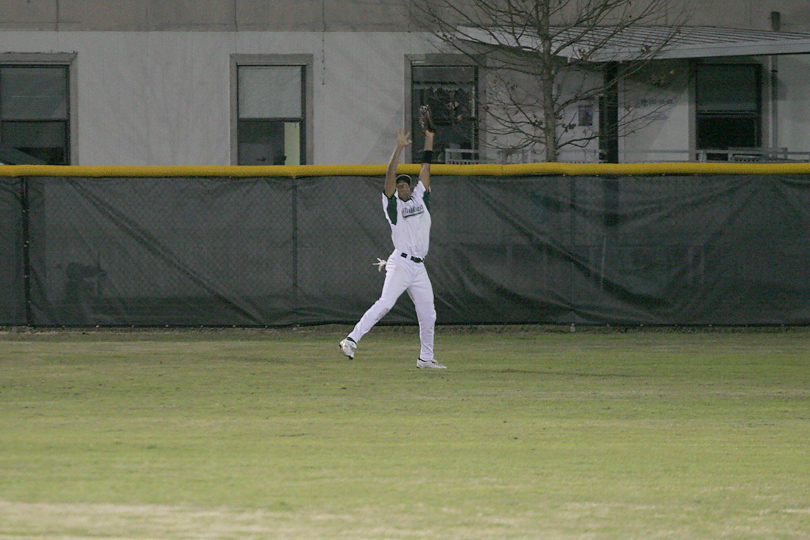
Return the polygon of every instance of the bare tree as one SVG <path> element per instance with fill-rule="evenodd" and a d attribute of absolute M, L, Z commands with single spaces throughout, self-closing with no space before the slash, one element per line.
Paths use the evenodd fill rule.
<path fill-rule="evenodd" d="M 485 94 L 482 99 L 490 145 L 510 152 L 542 145 L 546 161 L 557 161 L 562 147 L 571 146 L 583 148 L 597 137 L 613 142 L 633 123 L 643 123 L 645 118 L 626 110 L 619 112 L 618 91 L 623 81 L 637 80 L 644 73 L 652 82 L 651 87 L 662 88 L 675 74 L 669 65 L 666 71 L 656 70 L 650 63 L 669 47 L 688 17 L 685 7 L 676 13 L 671 6 L 672 0 L 414 0 L 416 19 L 433 33 L 452 52 L 462 54 L 485 73 Z M 589 126 L 589 120 L 601 102 L 602 123 Z"/>

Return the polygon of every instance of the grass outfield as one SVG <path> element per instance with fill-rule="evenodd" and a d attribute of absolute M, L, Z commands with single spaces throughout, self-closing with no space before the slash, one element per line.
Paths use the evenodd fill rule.
<path fill-rule="evenodd" d="M 361 343 L 355 361 L 344 359 L 336 345 L 349 328 L 328 327 L 293 331 L 80 332 L 0 333 L 0 539 L 100 539 L 590 539 L 807 539 L 810 534 L 810 328 L 749 332 L 566 332 L 521 328 L 462 331 L 439 328 L 436 357 L 450 369 L 426 372 L 415 368 L 418 340 L 415 329 L 376 329 Z"/>

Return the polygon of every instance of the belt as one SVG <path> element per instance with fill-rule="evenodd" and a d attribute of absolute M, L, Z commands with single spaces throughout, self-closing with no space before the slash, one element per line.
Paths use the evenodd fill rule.
<path fill-rule="evenodd" d="M 422 263 L 425 259 L 413 256 L 410 256 L 402 251 L 401 256 L 401 257 L 412 260 L 413 261 L 417 263 Z"/>

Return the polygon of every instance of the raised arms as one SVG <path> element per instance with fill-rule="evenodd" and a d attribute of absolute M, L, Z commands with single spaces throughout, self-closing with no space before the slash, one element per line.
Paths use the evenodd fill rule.
<path fill-rule="evenodd" d="M 385 195 L 390 198 L 394 193 L 396 189 L 396 184 L 397 168 L 402 150 L 412 142 L 409 137 L 409 133 L 405 133 L 403 130 L 399 130 L 397 134 L 397 144 L 391 156 L 388 166 L 385 179 L 384 190 Z"/>

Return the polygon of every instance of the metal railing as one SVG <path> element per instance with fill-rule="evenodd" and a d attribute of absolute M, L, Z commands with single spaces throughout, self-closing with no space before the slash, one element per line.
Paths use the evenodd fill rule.
<path fill-rule="evenodd" d="M 784 147 L 779 148 L 744 148 L 685 150 L 661 150 L 625 151 L 621 153 L 623 162 L 643 163 L 656 162 L 694 162 L 772 163 L 810 162 L 810 151 L 791 151 Z M 523 149 L 515 151 L 498 149 L 481 150 L 473 149 L 445 148 L 443 152 L 444 156 L 443 163 L 459 165 L 491 163 L 504 164 L 544 162 L 542 152 L 535 149 Z M 599 163 L 599 151 L 595 149 L 575 149 L 560 151 L 559 162 L 576 163 Z"/>
<path fill-rule="evenodd" d="M 785 147 L 778 148 L 731 148 L 723 150 L 705 149 L 698 150 L 696 154 L 696 160 L 700 162 L 724 161 L 731 162 L 806 162 L 810 161 L 810 152 L 804 152 L 790 151 Z"/>
<path fill-rule="evenodd" d="M 444 163 L 448 164 L 461 165 L 485 163 L 487 161 L 482 160 L 482 154 L 479 150 L 475 149 L 446 148 L 444 151 Z"/>
<path fill-rule="evenodd" d="M 506 164 L 533 163 L 545 161 L 545 157 L 542 150 L 532 148 L 515 150 L 495 149 L 482 150 L 478 149 L 445 148 L 443 152 L 445 164 L 461 165 L 474 164 Z M 597 149 L 565 149 L 560 152 L 559 161 L 571 163 L 597 163 L 599 154 Z"/>

